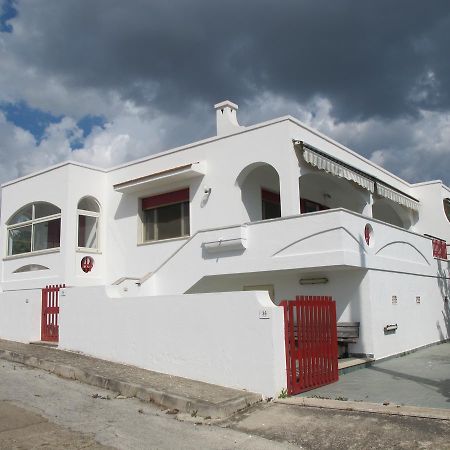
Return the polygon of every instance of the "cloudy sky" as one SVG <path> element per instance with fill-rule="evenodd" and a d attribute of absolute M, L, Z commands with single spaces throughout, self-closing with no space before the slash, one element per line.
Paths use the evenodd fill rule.
<path fill-rule="evenodd" d="M 446 0 L 244 0 L 172 0 L 168 1 L 130 0 L 0 0 L 0 183 L 58 162 L 71 159 L 106 167 L 210 136 L 215 133 L 214 103 L 228 98 L 239 104 L 239 122 L 246 125 L 288 114 L 295 116 L 411 182 L 437 178 L 450 185 L 450 2 Z"/>

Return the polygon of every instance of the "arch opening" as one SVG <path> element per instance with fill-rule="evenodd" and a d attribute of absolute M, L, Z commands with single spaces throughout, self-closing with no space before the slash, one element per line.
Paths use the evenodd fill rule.
<path fill-rule="evenodd" d="M 372 207 L 372 212 L 373 218 L 377 219 L 392 225 L 400 227 L 404 229 L 410 229 L 414 222 L 414 213 L 408 209 L 400 205 L 385 198 L 375 198 Z"/>
<path fill-rule="evenodd" d="M 301 213 L 305 213 L 335 208 L 344 208 L 362 214 L 369 201 L 369 192 L 359 188 L 355 185 L 348 181 L 326 173 L 311 172 L 303 175 L 299 178 L 300 188 Z"/>
<path fill-rule="evenodd" d="M 274 167 L 267 163 L 259 162 L 250 165 L 243 169 L 236 181 L 241 190 L 241 198 L 248 217 L 248 221 L 255 221 L 281 217 L 280 185 L 279 175 Z"/>

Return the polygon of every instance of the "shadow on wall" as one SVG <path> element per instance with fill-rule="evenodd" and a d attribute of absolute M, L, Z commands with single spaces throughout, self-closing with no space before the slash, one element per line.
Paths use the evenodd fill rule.
<path fill-rule="evenodd" d="M 335 301 L 336 299 L 336 316 L 338 321 L 354 321 L 361 322 L 361 303 L 363 300 L 361 293 L 361 285 L 367 272 L 366 270 L 356 269 L 358 270 L 342 271 L 340 279 L 338 296 L 334 293 L 330 293 Z M 334 272 L 335 276 L 340 275 L 336 272 Z M 345 312 L 344 320 L 341 318 Z"/>
<path fill-rule="evenodd" d="M 443 301 L 443 308 L 442 312 L 443 318 L 443 322 L 445 329 L 443 331 L 439 321 L 436 322 L 436 326 L 438 330 L 440 336 L 440 340 L 448 339 L 450 336 L 450 304 L 449 306 L 450 298 L 450 283 L 449 281 L 441 260 L 438 259 L 437 262 L 438 265 L 437 280 Z"/>

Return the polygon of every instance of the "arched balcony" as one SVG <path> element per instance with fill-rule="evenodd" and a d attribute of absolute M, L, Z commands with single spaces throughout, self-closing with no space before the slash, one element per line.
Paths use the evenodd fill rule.
<path fill-rule="evenodd" d="M 276 169 L 268 163 L 260 162 L 256 162 L 243 169 L 237 178 L 236 183 L 241 189 L 241 196 L 249 221 L 255 221 L 273 218 L 280 217 L 281 213 L 280 196 L 280 180 L 279 175 Z"/>
<path fill-rule="evenodd" d="M 305 213 L 335 208 L 344 208 L 359 213 L 365 213 L 367 205 L 370 203 L 370 193 L 360 188 L 353 183 L 344 179 L 333 176 L 323 172 L 311 172 L 303 175 L 299 178 L 300 188 L 300 194 L 301 212 Z"/>

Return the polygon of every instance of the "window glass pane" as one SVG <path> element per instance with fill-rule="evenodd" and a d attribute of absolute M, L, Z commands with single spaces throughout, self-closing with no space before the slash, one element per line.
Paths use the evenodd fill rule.
<path fill-rule="evenodd" d="M 14 255 L 29 252 L 31 251 L 31 226 L 25 226 L 27 227 L 16 228 L 18 229 L 9 230 L 8 241 L 8 255 Z"/>
<path fill-rule="evenodd" d="M 78 204 L 78 209 L 95 212 L 100 212 L 99 210 L 99 206 L 95 199 L 91 197 L 88 197 L 81 199 Z"/>
<path fill-rule="evenodd" d="M 280 204 L 269 202 L 263 200 L 262 205 L 262 219 L 264 220 L 281 217 L 281 208 Z"/>
<path fill-rule="evenodd" d="M 182 235 L 181 222 L 181 208 L 182 204 L 175 204 L 157 208 L 157 239 L 167 239 L 175 237 L 178 237 Z"/>
<path fill-rule="evenodd" d="M 13 271 L 13 273 L 19 273 L 35 271 L 44 270 L 49 270 L 49 268 L 48 267 L 37 264 L 29 264 L 24 266 L 23 266 Z"/>
<path fill-rule="evenodd" d="M 189 206 L 189 202 L 185 202 L 181 205 L 183 205 L 183 235 L 189 235 L 190 233 L 190 223 Z"/>
<path fill-rule="evenodd" d="M 48 249 L 55 248 L 60 246 L 60 219 L 53 220 L 39 223 L 33 225 L 33 251 L 36 251 Z"/>
<path fill-rule="evenodd" d="M 35 210 L 35 218 L 41 218 L 56 214 L 58 214 L 61 212 L 59 208 L 52 204 L 43 202 L 42 202 L 34 204 Z"/>
<path fill-rule="evenodd" d="M 78 246 L 86 248 L 98 248 L 97 237 L 97 226 L 98 218 L 89 216 L 85 216 L 80 214 L 79 216 L 78 231 Z"/>
<path fill-rule="evenodd" d="M 144 237 L 144 241 L 148 241 L 155 240 L 155 226 L 154 221 L 155 211 L 156 210 L 152 209 L 151 210 L 147 210 L 143 212 Z"/>
<path fill-rule="evenodd" d="M 9 225 L 16 224 L 27 221 L 32 219 L 32 205 L 28 205 L 20 210 L 12 217 L 8 223 Z"/>

